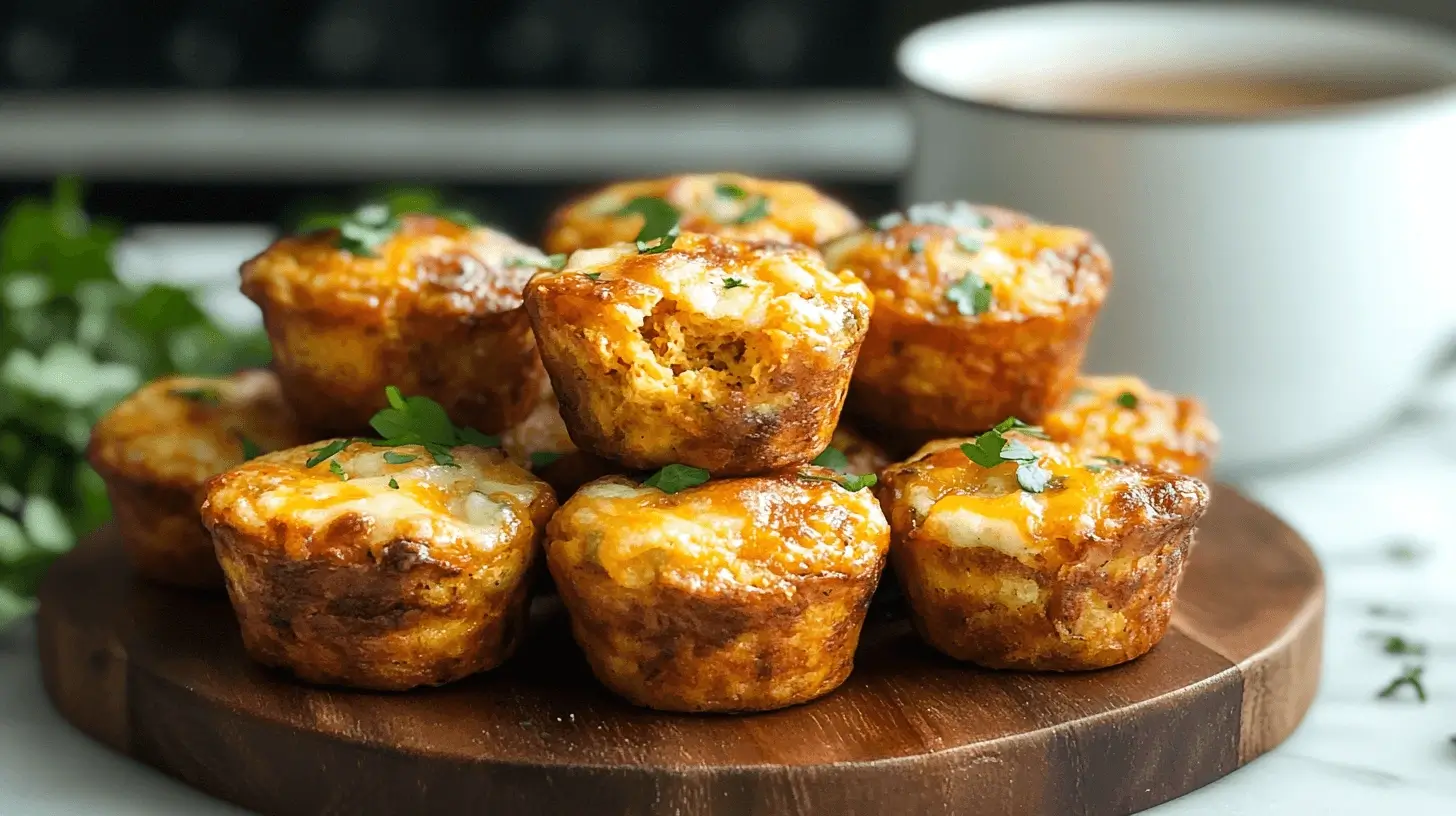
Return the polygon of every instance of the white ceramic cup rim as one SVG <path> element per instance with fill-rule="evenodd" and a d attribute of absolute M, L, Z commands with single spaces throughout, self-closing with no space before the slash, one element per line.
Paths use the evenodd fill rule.
<path fill-rule="evenodd" d="M 916 89 L 952 103 L 1013 115 L 1079 122 L 1158 125 L 1265 124 L 1321 118 L 1381 115 L 1397 109 L 1447 103 L 1456 98 L 1456 38 L 1414 24 L 1377 15 L 1299 7 L 1137 2 L 1089 2 L 1044 4 L 976 12 L 933 23 L 912 33 L 897 48 L 896 63 L 900 75 Z M 1216 69 L 1318 76 L 1340 71 L 1367 75 L 1374 72 L 1415 82 L 1421 90 L 1337 105 L 1250 116 L 1099 113 L 1014 105 L 977 96 L 1011 77 L 1073 71 L 1084 65 L 1106 73 Z"/>

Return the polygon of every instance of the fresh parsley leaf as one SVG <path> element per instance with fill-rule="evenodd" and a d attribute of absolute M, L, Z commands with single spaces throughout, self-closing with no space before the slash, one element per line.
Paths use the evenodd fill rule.
<path fill-rule="evenodd" d="M 417 460 L 418 454 L 404 454 L 393 451 L 388 451 L 383 454 L 383 459 L 386 463 L 394 465 L 406 464 Z"/>
<path fill-rule="evenodd" d="M 1039 464 L 1039 456 L 1020 440 L 1005 438 L 1004 433 L 1014 431 L 1037 438 L 1047 438 L 1042 429 L 1027 424 L 1013 417 L 1008 417 L 990 430 L 979 435 L 973 443 L 962 443 L 960 450 L 975 464 L 988 469 L 996 467 L 1005 462 L 1017 462 L 1016 474 L 1019 485 L 1024 492 L 1041 493 L 1056 481 L 1049 472 Z"/>
<path fill-rule="evenodd" d="M 343 438 L 334 440 L 323 446 L 314 450 L 313 455 L 305 463 L 305 468 L 312 468 L 325 461 L 347 448 L 353 440 L 349 438 Z"/>
<path fill-rule="evenodd" d="M 722 198 L 734 200 L 739 200 L 745 198 L 747 194 L 745 190 L 740 186 L 732 183 L 720 182 L 715 187 L 715 194 Z"/>
<path fill-rule="evenodd" d="M 547 265 L 552 269 L 558 271 L 564 268 L 568 259 L 568 253 L 555 253 L 548 256 L 546 260 Z"/>
<path fill-rule="evenodd" d="M 221 396 L 217 388 L 205 387 L 174 389 L 170 391 L 170 395 L 196 403 L 203 404 L 214 407 L 218 406 L 221 401 Z"/>
<path fill-rule="evenodd" d="M 459 439 L 465 444 L 483 448 L 500 447 L 500 440 L 498 436 L 485 434 L 473 428 L 466 426 L 458 428 Z"/>
<path fill-rule="evenodd" d="M 828 447 L 822 453 L 812 460 L 810 464 L 829 468 L 843 473 L 848 471 L 849 463 L 846 454 L 834 447 Z"/>
<path fill-rule="evenodd" d="M 329 461 L 329 470 L 338 478 L 342 481 L 347 481 L 349 477 L 345 472 L 342 466 L 338 460 L 334 459 Z"/>
<path fill-rule="evenodd" d="M 250 461 L 262 455 L 263 451 L 261 447 L 248 437 L 238 432 L 237 437 L 241 447 L 244 461 Z"/>
<path fill-rule="evenodd" d="M 426 443 L 424 446 L 431 456 L 437 465 L 448 467 L 457 467 L 458 463 L 454 457 L 450 447 L 430 443 Z"/>
<path fill-rule="evenodd" d="M 392 489 L 398 490 L 400 487 L 396 479 L 391 477 L 388 482 L 388 486 Z"/>
<path fill-rule="evenodd" d="M 740 279 L 729 277 L 724 280 L 724 290 L 730 290 L 736 288 L 745 287 L 748 285 Z"/>
<path fill-rule="evenodd" d="M 876 474 L 853 475 L 845 474 L 835 477 L 824 476 L 802 472 L 798 475 L 805 480 L 832 482 L 851 492 L 856 492 L 865 488 L 874 486 L 878 482 Z"/>
<path fill-rule="evenodd" d="M 1424 644 L 1406 640 L 1403 636 L 1391 634 L 1386 637 L 1382 646 L 1384 653 L 1392 655 L 1405 655 L 1422 656 L 1427 652 Z"/>
<path fill-rule="evenodd" d="M 586 277 L 595 282 L 599 280 L 602 273 L 598 272 L 590 272 L 588 273 L 584 273 Z"/>
<path fill-rule="evenodd" d="M 993 298 L 993 288 L 974 272 L 970 272 L 946 290 L 945 298 L 956 306 L 958 312 L 963 315 L 976 316 L 989 311 Z"/>
<path fill-rule="evenodd" d="M 769 216 L 769 200 L 763 196 L 759 196 L 750 204 L 744 210 L 732 223 L 739 225 L 749 225 Z"/>
<path fill-rule="evenodd" d="M 676 207 L 660 197 L 636 197 L 616 213 L 618 216 L 639 215 L 643 216 L 643 224 L 634 240 L 639 254 L 658 254 L 672 247 L 680 233 L 680 214 Z"/>
<path fill-rule="evenodd" d="M 558 270 L 563 269 L 568 256 L 564 253 L 558 253 L 548 256 L 542 260 L 537 260 L 525 257 L 515 257 L 508 260 L 505 266 L 514 268 L 521 267 L 529 267 Z"/>
<path fill-rule="evenodd" d="M 974 254 L 980 252 L 984 245 L 980 241 L 969 236 L 962 235 L 958 235 L 955 241 L 957 247 L 968 253 Z"/>
<path fill-rule="evenodd" d="M 417 396 L 405 398 L 394 385 L 386 386 L 386 395 L 389 406 L 376 413 L 370 421 L 370 426 L 386 440 L 397 440 L 394 444 L 422 444 L 431 442 L 453 447 L 459 438 L 455 427 L 450 421 L 443 407 L 437 402 L 427 397 Z"/>
<path fill-rule="evenodd" d="M 559 460 L 564 454 L 556 452 L 546 451 L 537 451 L 531 453 L 529 457 L 531 468 L 534 470 L 546 467 Z"/>
<path fill-rule="evenodd" d="M 1136 409 L 1139 403 L 1139 399 L 1136 394 L 1129 391 L 1125 391 L 1116 396 L 1116 401 L 1121 407 L 1129 409 Z"/>
<path fill-rule="evenodd" d="M 914 237 L 908 243 L 908 249 L 913 254 L 922 254 L 925 248 L 925 240 L 920 237 Z"/>
<path fill-rule="evenodd" d="M 1100 473 L 1104 471 L 1106 467 L 1099 465 L 1083 465 L 1084 469 L 1092 473 Z"/>
<path fill-rule="evenodd" d="M 444 206 L 435 192 L 426 190 L 411 191 L 407 190 L 390 193 L 380 200 L 367 201 L 348 213 L 317 213 L 302 220 L 298 225 L 299 232 L 311 232 L 323 229 L 337 230 L 336 247 L 361 257 L 376 257 L 381 246 L 399 231 L 403 215 L 412 214 L 426 215 L 450 221 L 464 227 L 471 228 L 479 226 L 479 221 L 473 214 L 461 209 Z"/>
<path fill-rule="evenodd" d="M 711 478 L 708 470 L 680 464 L 671 464 L 664 467 L 649 477 L 643 482 L 644 486 L 657 488 L 665 493 L 674 494 L 688 488 L 697 486 L 706 482 Z"/>
<path fill-rule="evenodd" d="M 1395 678 L 1386 686 L 1378 692 L 1377 697 L 1381 699 L 1393 698 L 1403 686 L 1411 686 L 1418 700 L 1423 703 L 1427 701 L 1427 695 L 1422 682 L 1423 667 L 1418 665 L 1405 667 L 1402 673 Z"/>

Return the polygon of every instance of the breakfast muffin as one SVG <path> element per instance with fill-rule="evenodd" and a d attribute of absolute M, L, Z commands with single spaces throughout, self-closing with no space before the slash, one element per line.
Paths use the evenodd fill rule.
<path fill-rule="evenodd" d="M 812 460 L 830 443 L 869 316 L 871 300 L 866 287 L 852 275 L 828 272 L 817 251 L 801 246 L 748 242 L 686 232 L 661 251 L 625 245 L 575 252 L 561 272 L 538 275 L 526 288 L 526 305 L 571 438 L 582 449 L 632 468 L 650 469 L 677 462 L 707 469 L 716 475 L 745 475 Z"/>
<path fill-rule="evenodd" d="M 920 205 L 879 219 L 873 227 L 832 242 L 823 250 L 830 269 L 849 271 L 864 279 L 875 296 L 875 309 L 849 394 L 849 413 L 876 426 L 928 436 L 978 433 L 1011 414 L 1034 423 L 1063 402 L 1072 388 L 1096 317 L 1113 278 L 1107 254 L 1091 235 L 1083 230 L 1037 223 L 1020 213 L 961 203 Z"/>
<path fill-rule="evenodd" d="M 462 446 L 447 451 L 415 445 L 384 447 L 365 441 L 335 441 L 268 454 L 211 480 L 201 518 L 212 533 L 248 654 L 260 663 L 288 670 L 308 682 L 387 691 L 447 683 L 499 665 L 513 652 L 525 626 L 531 573 L 544 525 L 557 505 L 550 487 L 507 459 L 501 450 Z"/>
<path fill-rule="evenodd" d="M 1055 439 L 1112 462 L 1129 462 L 1201 477 L 1208 472 L 1219 446 L 1219 433 L 1198 399 L 1174 395 L 1153 389 L 1136 376 L 1101 377 L 1082 376 L 1064 406 L 1047 415 L 1043 422 L 1046 433 Z"/>
<path fill-rule="evenodd" d="M 341 228 L 283 238 L 242 266 L 242 291 L 261 307 L 285 394 L 305 424 L 340 435 L 363 432 L 372 414 L 384 407 L 383 388 L 390 384 L 441 402 L 454 422 L 494 434 L 524 419 L 534 406 L 542 376 L 521 296 L 525 283 L 540 268 L 550 265 L 545 255 L 501 233 L 427 215 L 390 216 L 387 210 L 363 208 L 355 219 L 385 219 L 378 227 L 350 221 Z"/>
<path fill-rule="evenodd" d="M 109 412 L 93 429 L 87 453 L 89 461 L 104 481 L 129 558 L 137 573 L 157 582 L 199 588 L 222 588 L 222 577 L 211 541 L 201 523 L 198 513 L 207 479 L 262 453 L 304 443 L 308 437 L 297 425 L 273 374 L 257 369 L 225 378 L 168 377 L 148 383 Z"/>
<path fill-rule="evenodd" d="M 930 645 L 952 657 L 990 668 L 1057 671 L 1097 669 L 1129 661 L 1149 651 L 1166 633 L 1176 589 L 1193 541 L 1193 529 L 1210 499 L 1207 487 L 1194 477 L 1130 465 L 1111 465 L 1066 446 L 1002 425 L 978 438 L 941 440 L 928 445 L 909 461 L 891 466 L 884 473 L 878 491 L 893 530 L 892 561 L 918 631 Z"/>
<path fill-rule="evenodd" d="M 620 472 L 621 468 L 608 461 L 578 449 L 572 441 L 561 416 L 557 399 L 548 379 L 543 379 L 538 402 L 526 419 L 500 435 L 501 446 L 513 461 L 528 469 L 552 486 L 558 498 L 563 500 L 571 495 L 584 484 L 600 477 Z"/>
<path fill-rule="evenodd" d="M 659 198 L 678 210 L 682 230 L 741 239 L 800 243 L 814 247 L 859 228 L 861 222 L 849 209 L 810 186 L 796 182 L 759 179 L 734 173 L 687 175 L 617 183 L 572 202 L 556 212 L 549 222 L 545 245 L 550 252 L 570 252 L 585 248 L 596 248 L 634 240 L 644 223 L 644 215 L 630 211 L 631 202 L 640 198 Z"/>
<path fill-rule="evenodd" d="M 570 616 L 573 632 L 597 677 L 610 689 L 639 705 L 662 710 L 713 712 L 769 710 L 808 701 L 832 691 L 849 675 L 866 608 L 883 568 L 890 530 L 870 489 L 847 490 L 836 472 L 811 465 L 763 476 L 722 480 L 682 479 L 674 466 L 640 483 L 625 477 L 610 477 L 588 484 L 563 505 L 548 527 L 547 562 Z"/>

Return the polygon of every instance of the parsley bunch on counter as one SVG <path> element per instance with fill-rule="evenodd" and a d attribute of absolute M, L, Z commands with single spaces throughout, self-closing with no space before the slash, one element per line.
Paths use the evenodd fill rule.
<path fill-rule="evenodd" d="M 115 225 L 91 220 L 82 207 L 80 182 L 69 178 L 58 181 L 49 200 L 23 199 L 10 204 L 0 227 L 0 627 L 32 608 L 35 589 L 49 563 L 110 516 L 101 479 L 83 461 L 92 424 L 123 397 L 148 380 L 169 372 L 219 374 L 267 362 L 269 345 L 261 332 L 238 336 L 215 325 L 185 290 L 163 285 L 135 287 L 117 281 L 111 255 L 121 231 Z"/>

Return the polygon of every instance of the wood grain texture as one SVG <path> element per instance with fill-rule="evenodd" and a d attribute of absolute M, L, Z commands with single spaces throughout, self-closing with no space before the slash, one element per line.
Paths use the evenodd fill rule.
<path fill-rule="evenodd" d="M 1308 708 L 1318 677 L 1323 599 L 1321 572 L 1310 551 L 1287 526 L 1228 488 L 1220 488 L 1200 530 L 1169 636 L 1146 657 L 1118 669 L 1063 675 L 982 671 L 955 664 L 921 645 L 893 607 L 873 609 L 850 681 L 829 697 L 801 707 L 753 716 L 667 715 L 631 707 L 594 684 L 553 599 L 537 600 L 531 639 L 504 668 L 445 688 L 391 695 L 308 687 L 246 661 L 225 598 L 152 586 L 130 578 L 114 531 L 105 530 L 54 566 L 41 592 L 40 641 L 46 688 L 63 716 L 100 741 L 204 790 L 267 814 L 398 814 L 435 812 L 685 814 L 1123 814 L 1161 803 L 1229 773 L 1286 737 Z"/>

